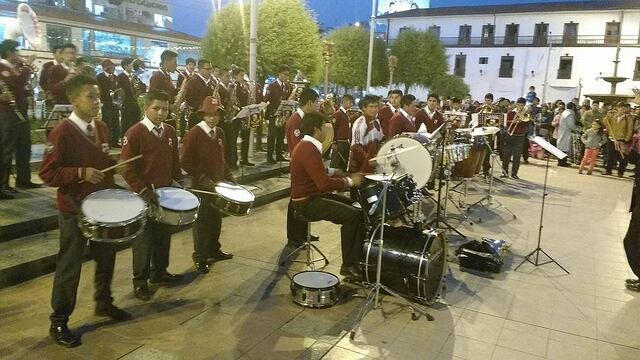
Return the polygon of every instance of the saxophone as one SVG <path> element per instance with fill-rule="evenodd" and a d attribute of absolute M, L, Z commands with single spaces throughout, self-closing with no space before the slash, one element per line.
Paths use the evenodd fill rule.
<path fill-rule="evenodd" d="M 27 122 L 27 120 L 17 107 L 15 97 L 13 93 L 10 89 L 8 85 L 2 80 L 0 80 L 0 93 L 7 94 L 10 96 L 11 100 L 9 101 L 9 105 L 12 109 L 20 121 L 20 123 Z"/>

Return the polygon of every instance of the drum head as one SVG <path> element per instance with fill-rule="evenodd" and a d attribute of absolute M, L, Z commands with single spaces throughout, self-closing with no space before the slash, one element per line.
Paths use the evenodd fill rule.
<path fill-rule="evenodd" d="M 250 191 L 242 186 L 233 184 L 225 183 L 221 182 L 216 184 L 215 189 L 216 193 L 227 199 L 235 201 L 244 203 L 253 202 L 255 198 L 254 194 Z"/>
<path fill-rule="evenodd" d="M 169 187 L 162 187 L 155 190 L 159 197 L 159 203 L 161 207 L 168 209 L 177 211 L 192 210 L 198 207 L 200 203 L 198 198 L 193 194 L 188 191 L 179 188 Z"/>
<path fill-rule="evenodd" d="M 81 210 L 86 219 L 93 223 L 97 222 L 105 224 L 126 223 L 137 218 L 143 214 L 146 208 L 146 204 L 139 196 L 132 192 L 122 189 L 107 189 L 97 191 L 89 195 L 82 201 Z"/>
<path fill-rule="evenodd" d="M 411 175 L 419 188 L 423 188 L 429 180 L 432 170 L 432 160 L 431 155 L 421 142 L 412 138 L 404 136 L 398 136 L 382 144 L 376 156 L 381 156 L 389 153 L 391 149 L 406 148 L 420 145 L 415 149 L 398 154 L 396 157 L 399 163 L 395 171 L 394 178 L 399 178 L 405 175 Z M 391 164 L 393 159 L 387 161 L 382 160 L 378 162 L 377 173 L 392 174 L 394 170 Z"/>
<path fill-rule="evenodd" d="M 308 288 L 321 289 L 325 289 L 334 287 L 339 284 L 339 279 L 334 275 L 330 273 L 322 271 L 306 271 L 297 273 L 293 276 L 292 281 L 296 284 L 300 286 Z"/>

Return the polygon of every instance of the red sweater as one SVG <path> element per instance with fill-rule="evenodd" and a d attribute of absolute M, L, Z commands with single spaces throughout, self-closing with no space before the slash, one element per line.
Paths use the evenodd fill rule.
<path fill-rule="evenodd" d="M 302 137 L 300 127 L 301 129 L 302 118 L 296 110 L 289 118 L 286 124 L 286 133 L 287 143 L 289 154 L 293 154 L 296 145 L 301 141 Z"/>
<path fill-rule="evenodd" d="M 200 180 L 203 175 L 215 182 L 222 180 L 230 173 L 228 166 L 224 159 L 224 133 L 221 128 L 216 127 L 213 139 L 199 126 L 195 126 L 185 134 L 182 151 L 182 165 L 186 172 L 195 180 Z"/>
<path fill-rule="evenodd" d="M 165 123 L 161 138 L 159 138 L 140 122 L 129 128 L 125 135 L 121 155 L 123 161 L 142 153 L 143 157 L 126 166 L 123 176 L 133 191 L 140 193 L 148 186 L 151 191 L 151 184 L 157 188 L 172 185 L 172 179 L 178 179 L 182 178 L 178 152 L 176 132 L 173 127 Z"/>
<path fill-rule="evenodd" d="M 414 116 L 415 120 L 415 126 L 417 130 L 424 123 L 428 132 L 432 133 L 444 123 L 444 118 L 442 113 L 438 111 L 435 112 L 433 118 L 429 117 L 425 109 L 421 109 L 416 112 Z"/>
<path fill-rule="evenodd" d="M 175 96 L 177 95 L 177 90 L 173 84 L 170 76 L 160 70 L 154 72 L 150 78 L 149 91 L 153 91 L 157 90 L 166 92 L 170 97 L 170 104 L 173 104 L 175 100 Z"/>
<path fill-rule="evenodd" d="M 48 90 L 48 86 L 47 84 L 48 78 L 48 72 L 51 67 L 55 65 L 53 61 L 48 61 L 42 65 L 40 72 L 39 85 L 41 89 L 45 92 L 49 91 Z"/>
<path fill-rule="evenodd" d="M 204 99 L 208 96 L 212 96 L 215 84 L 211 80 L 208 85 L 205 82 L 200 76 L 196 75 L 187 80 L 184 90 L 184 99 L 189 107 L 196 111 L 201 107 Z"/>
<path fill-rule="evenodd" d="M 28 97 L 31 95 L 27 89 L 27 82 L 31 74 L 31 69 L 26 66 L 17 66 L 12 69 L 0 62 L 0 78 L 9 88 L 13 94 L 16 102 L 16 106 L 26 118 L 28 107 Z M 0 112 L 13 111 L 13 108 L 8 103 L 0 102 Z"/>
<path fill-rule="evenodd" d="M 339 109 L 331 115 L 332 119 L 333 126 L 334 132 L 334 141 L 349 141 L 350 137 L 350 125 L 349 116 L 341 110 Z"/>
<path fill-rule="evenodd" d="M 510 129 L 514 136 L 522 136 L 526 134 L 528 127 L 531 122 L 523 122 L 521 121 L 512 127 L 511 125 L 516 115 L 516 111 L 511 110 L 507 114 L 506 132 Z"/>
<path fill-rule="evenodd" d="M 347 188 L 347 182 L 345 178 L 337 177 L 331 177 L 326 173 L 320 152 L 312 142 L 308 141 L 300 141 L 296 147 L 292 155 L 290 164 L 291 180 L 291 199 L 298 199 L 312 196 L 334 191 L 342 191 Z"/>
<path fill-rule="evenodd" d="M 400 134 L 404 132 L 417 132 L 416 126 L 411 120 L 405 117 L 401 111 L 397 111 L 390 120 L 389 129 L 387 136 L 389 138 L 393 137 Z"/>
<path fill-rule="evenodd" d="M 108 156 L 108 129 L 104 122 L 96 120 L 95 125 L 96 140 L 94 144 L 71 120 L 65 120 L 51 131 L 39 174 L 45 183 L 51 186 L 59 188 L 57 192 L 57 207 L 60 212 L 74 212 L 75 207 L 66 200 L 63 194 L 68 194 L 75 202 L 78 207 L 86 196 L 96 191 L 114 187 L 113 172 L 107 173 L 102 181 L 96 185 L 85 181 L 81 183 L 82 168 L 92 167 L 98 169 L 103 169 L 114 165 L 115 161 Z"/>
<path fill-rule="evenodd" d="M 389 137 L 389 131 L 390 121 L 394 113 L 389 105 L 385 105 L 380 108 L 380 109 L 377 116 L 379 120 L 383 134 L 386 136 L 384 137 Z"/>
<path fill-rule="evenodd" d="M 47 85 L 48 89 L 52 96 L 55 104 L 70 104 L 66 94 L 65 85 L 65 79 L 69 73 L 61 64 L 59 64 L 50 67 L 47 74 Z"/>

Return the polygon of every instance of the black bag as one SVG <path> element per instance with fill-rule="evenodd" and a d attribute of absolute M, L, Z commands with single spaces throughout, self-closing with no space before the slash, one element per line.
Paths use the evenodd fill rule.
<path fill-rule="evenodd" d="M 504 262 L 503 258 L 508 246 L 504 240 L 497 240 L 485 238 L 482 238 L 482 242 L 475 240 L 473 240 L 461 245 L 456 251 L 460 266 L 481 271 L 499 273 Z"/>

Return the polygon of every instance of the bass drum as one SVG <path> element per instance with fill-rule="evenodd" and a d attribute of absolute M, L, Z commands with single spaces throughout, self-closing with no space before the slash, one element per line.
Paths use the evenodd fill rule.
<path fill-rule="evenodd" d="M 383 266 L 381 274 L 381 284 L 386 286 L 412 300 L 429 305 L 433 304 L 441 294 L 447 267 L 447 257 L 448 247 L 446 239 L 442 232 L 427 230 L 421 231 L 408 226 L 398 227 L 385 226 L 384 233 L 384 247 L 382 257 Z M 379 248 L 376 240 L 379 236 L 379 225 L 375 230 L 374 241 L 367 241 L 364 245 L 364 274 L 366 282 L 374 283 L 376 279 L 376 273 Z"/>
<path fill-rule="evenodd" d="M 418 188 L 423 188 L 430 179 L 432 170 L 432 160 L 431 155 L 427 148 L 429 141 L 427 137 L 418 133 L 407 133 L 397 136 L 382 144 L 376 156 L 388 155 L 393 150 L 405 149 L 412 147 L 417 147 L 413 149 L 396 155 L 398 165 L 395 169 L 394 178 L 400 178 L 406 175 L 410 175 Z M 394 168 L 391 161 L 379 160 L 377 171 L 378 173 L 391 174 L 394 172 Z"/>

